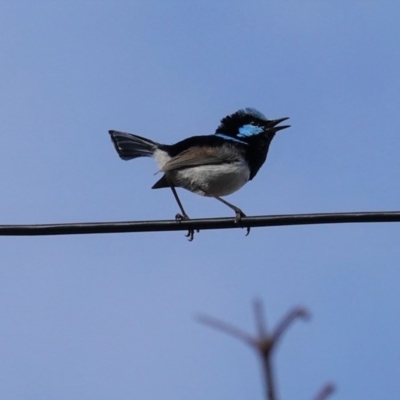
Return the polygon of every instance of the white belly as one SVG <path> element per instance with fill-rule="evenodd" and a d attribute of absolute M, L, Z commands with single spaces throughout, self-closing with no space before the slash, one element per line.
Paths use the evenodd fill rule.
<path fill-rule="evenodd" d="M 158 149 L 156 149 L 153 155 L 153 157 L 155 160 L 159 168 L 162 169 L 164 166 L 171 158 L 165 151 Z"/>
<path fill-rule="evenodd" d="M 237 161 L 229 164 L 198 166 L 175 171 L 170 175 L 170 177 L 176 185 L 184 188 L 198 194 L 208 196 L 206 195 L 226 196 L 238 190 L 249 180 L 250 172 L 246 163 Z"/>

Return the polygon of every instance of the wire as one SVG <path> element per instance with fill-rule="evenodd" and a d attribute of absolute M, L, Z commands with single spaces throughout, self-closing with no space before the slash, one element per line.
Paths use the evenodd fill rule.
<path fill-rule="evenodd" d="M 143 232 L 179 231 L 192 230 L 229 229 L 240 227 L 245 228 L 280 226 L 307 225 L 322 224 L 355 223 L 400 222 L 400 211 L 389 211 L 385 212 L 359 212 L 337 213 L 299 214 L 286 215 L 256 216 L 242 218 L 239 224 L 235 223 L 234 218 L 221 218 L 193 219 L 186 221 L 167 220 L 114 222 L 84 223 L 47 224 L 27 225 L 0 225 L 0 236 L 28 236 L 51 235 L 94 234 L 114 233 Z"/>

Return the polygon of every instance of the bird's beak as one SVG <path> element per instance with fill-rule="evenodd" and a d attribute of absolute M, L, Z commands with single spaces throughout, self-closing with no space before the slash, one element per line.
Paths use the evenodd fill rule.
<path fill-rule="evenodd" d="M 269 129 L 275 131 L 273 132 L 277 132 L 279 131 L 290 127 L 290 125 L 286 125 L 278 126 L 277 125 L 282 122 L 289 119 L 288 117 L 284 117 L 286 118 L 282 118 L 274 120 L 269 121 L 268 126 Z"/>
<path fill-rule="evenodd" d="M 279 131 L 290 127 L 290 125 L 282 125 L 284 126 L 280 126 L 271 128 L 271 130 L 275 131 L 273 132 L 277 132 Z"/>
<path fill-rule="evenodd" d="M 269 126 L 273 127 L 284 121 L 290 119 L 287 117 L 283 117 L 285 118 L 282 118 L 274 120 L 269 121 Z"/>

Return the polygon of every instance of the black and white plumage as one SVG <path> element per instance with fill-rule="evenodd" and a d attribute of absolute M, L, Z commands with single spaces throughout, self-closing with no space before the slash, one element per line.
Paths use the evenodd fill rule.
<path fill-rule="evenodd" d="M 251 108 L 247 108 L 223 118 L 214 135 L 198 136 L 190 137 L 172 145 L 161 144 L 137 135 L 111 130 L 109 132 L 115 147 L 120 157 L 125 161 L 139 157 L 153 157 L 163 175 L 153 186 L 154 189 L 163 188 L 171 188 L 181 210 L 182 214 L 177 214 L 177 219 L 188 219 L 177 194 L 175 187 L 181 187 L 200 195 L 213 197 L 227 205 L 235 211 L 237 223 L 245 215 L 240 209 L 221 198 L 238 190 L 250 180 L 254 178 L 266 159 L 270 144 L 276 132 L 290 126 L 277 126 L 288 118 L 270 120 L 257 110 Z M 189 232 L 188 236 L 192 239 L 194 232 Z"/>

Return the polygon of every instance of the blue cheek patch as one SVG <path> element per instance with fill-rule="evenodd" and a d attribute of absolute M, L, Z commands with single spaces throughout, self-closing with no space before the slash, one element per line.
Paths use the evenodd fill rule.
<path fill-rule="evenodd" d="M 246 125 L 245 125 L 240 128 L 239 129 L 238 137 L 247 137 L 256 135 L 260 134 L 263 130 L 263 129 L 264 128 L 248 124 Z"/>
<path fill-rule="evenodd" d="M 242 144 L 249 145 L 245 142 L 230 136 L 218 133 L 216 134 L 215 135 L 224 139 L 227 140 Z"/>

